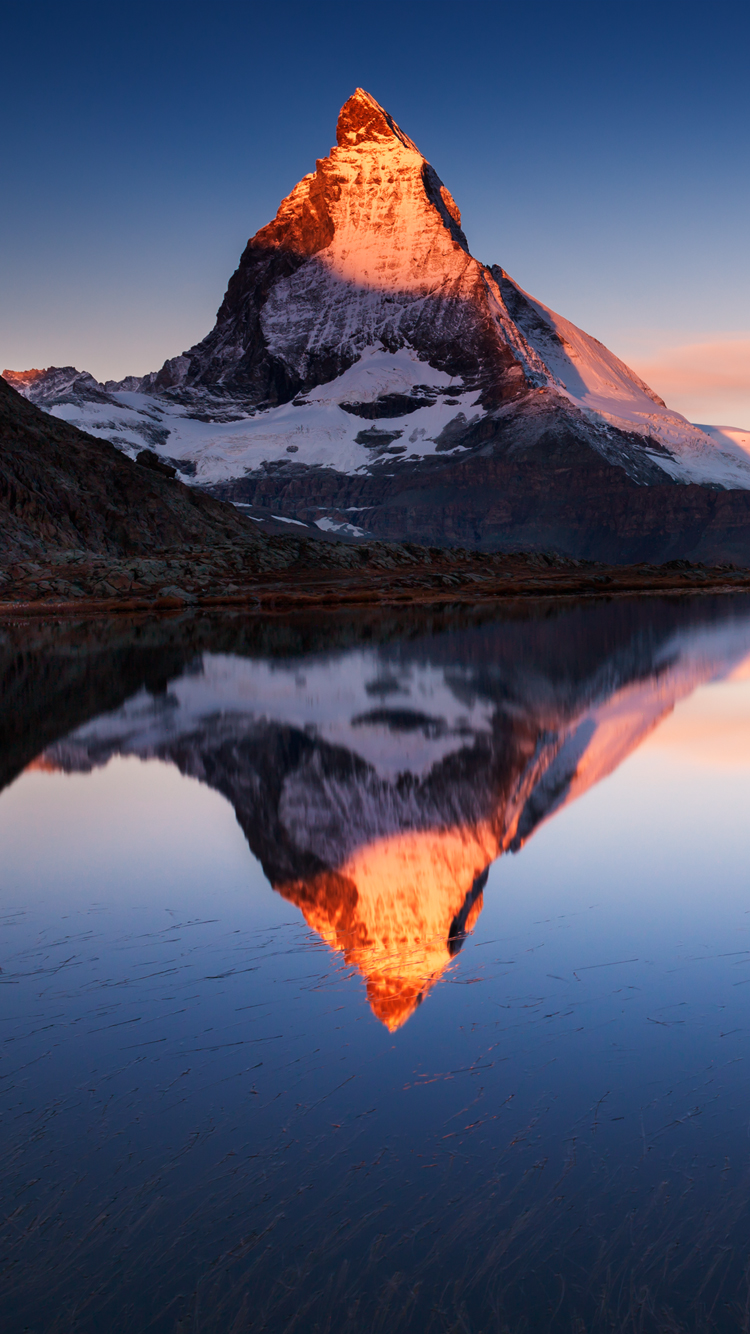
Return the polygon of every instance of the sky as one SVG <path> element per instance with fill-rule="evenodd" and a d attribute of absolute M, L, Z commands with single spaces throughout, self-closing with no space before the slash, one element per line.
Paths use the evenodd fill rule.
<path fill-rule="evenodd" d="M 750 80 L 747 76 L 750 7 L 735 0 L 608 3 L 404 0 L 399 5 L 206 3 L 49 3 L 6 9 L 0 68 L 0 182 L 0 369 L 74 364 L 102 379 L 148 372 L 207 334 L 247 238 L 273 217 L 281 199 L 334 143 L 337 111 L 356 86 L 363 86 L 387 108 L 434 165 L 458 202 L 472 253 L 483 262 L 502 264 L 525 289 L 608 345 L 691 421 L 750 427 Z"/>

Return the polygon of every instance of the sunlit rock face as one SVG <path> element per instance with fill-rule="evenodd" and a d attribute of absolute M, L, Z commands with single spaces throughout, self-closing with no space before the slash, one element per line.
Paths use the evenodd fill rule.
<path fill-rule="evenodd" d="M 309 879 L 275 886 L 283 896 L 300 908 L 308 924 L 365 979 L 370 1007 L 391 1032 L 403 1025 L 448 965 L 481 912 L 485 873 L 479 868 L 496 856 L 496 846 L 489 829 L 458 828 L 433 832 L 413 831 L 395 835 L 363 847 L 338 872 L 324 871 Z"/>
<path fill-rule="evenodd" d="M 638 615 L 619 604 L 589 620 L 582 610 L 551 620 L 496 624 L 406 641 L 291 659 L 247 658 L 203 651 L 184 669 L 86 723 L 44 751 L 36 765 L 84 772 L 120 753 L 168 762 L 225 795 L 274 889 L 299 907 L 311 928 L 363 978 L 372 1010 L 391 1031 L 403 1024 L 446 971 L 480 912 L 488 867 L 502 853 L 519 851 L 538 826 L 614 770 L 696 685 L 741 672 L 750 652 L 750 619 L 747 613 L 681 626 L 679 613 L 652 605 Z"/>
<path fill-rule="evenodd" d="M 213 334 L 186 354 L 188 364 L 161 372 L 157 384 L 177 373 L 180 383 L 248 391 L 270 404 L 334 379 L 357 361 L 365 348 L 380 346 L 392 352 L 408 346 L 418 350 L 429 383 L 431 367 L 467 379 L 466 388 L 480 387 L 496 403 L 544 381 L 543 364 L 510 319 L 495 279 L 469 253 L 457 206 L 445 186 L 414 144 L 369 94 L 359 89 L 342 108 L 337 127 L 337 145 L 281 204 L 275 220 L 252 237 L 230 282 Z"/>

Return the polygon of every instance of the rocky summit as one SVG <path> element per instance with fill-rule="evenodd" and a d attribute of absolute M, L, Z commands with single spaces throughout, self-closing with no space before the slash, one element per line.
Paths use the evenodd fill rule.
<path fill-rule="evenodd" d="M 190 488 L 208 490 L 252 514 L 341 534 L 496 550 L 553 549 L 571 557 L 617 561 L 683 559 L 748 561 L 750 554 L 750 459 L 737 438 L 698 428 L 674 411 L 603 345 L 526 293 L 499 264 L 487 265 L 472 257 L 453 196 L 413 142 L 371 95 L 359 88 L 340 111 L 336 145 L 282 202 L 275 219 L 249 240 L 208 337 L 145 377 L 102 384 L 73 367 L 3 373 L 20 394 L 134 457 L 147 450 L 179 473 Z"/>

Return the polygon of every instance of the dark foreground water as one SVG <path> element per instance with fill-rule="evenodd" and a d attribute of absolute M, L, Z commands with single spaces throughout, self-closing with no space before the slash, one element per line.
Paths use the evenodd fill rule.
<path fill-rule="evenodd" d="M 699 597 L 413 616 L 274 621 L 244 618 L 0 626 L 0 1278 L 3 1331 L 65 1332 L 424 1331 L 739 1331 L 750 1327 L 750 603 Z"/>

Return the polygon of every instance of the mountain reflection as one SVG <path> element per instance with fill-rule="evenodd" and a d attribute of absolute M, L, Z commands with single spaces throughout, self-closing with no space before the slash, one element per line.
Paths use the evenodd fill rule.
<path fill-rule="evenodd" d="M 572 609 L 553 618 L 490 622 L 405 638 L 293 656 L 245 655 L 203 647 L 179 664 L 170 648 L 173 675 L 137 690 L 117 706 L 90 719 L 44 749 L 36 764 L 72 772 L 88 771 L 118 754 L 162 759 L 219 791 L 231 802 L 247 839 L 275 890 L 299 907 L 310 927 L 363 976 L 372 1010 L 391 1031 L 401 1026 L 448 967 L 480 913 L 489 865 L 502 853 L 518 850 L 541 823 L 614 770 L 682 699 L 700 684 L 730 675 L 750 652 L 750 609 L 745 602 L 684 604 L 653 602 Z"/>

